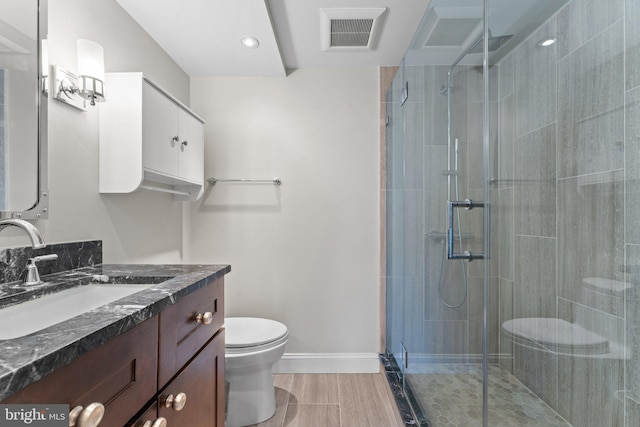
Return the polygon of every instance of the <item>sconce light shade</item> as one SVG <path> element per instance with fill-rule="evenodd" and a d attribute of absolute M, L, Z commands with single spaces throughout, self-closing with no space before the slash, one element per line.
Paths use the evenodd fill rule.
<path fill-rule="evenodd" d="M 48 94 L 48 88 L 49 64 L 48 55 L 48 39 L 41 39 L 41 53 L 40 57 L 41 65 L 41 89 L 43 93 Z"/>
<path fill-rule="evenodd" d="M 95 105 L 95 102 L 105 102 L 104 91 L 104 61 L 103 48 L 98 44 L 92 41 L 84 39 L 77 39 L 78 70 L 79 77 L 78 86 L 78 95 L 90 101 L 91 105 Z"/>
<path fill-rule="evenodd" d="M 48 77 L 49 73 L 48 47 L 48 40 L 46 39 L 42 39 L 41 42 L 41 76 L 44 78 Z"/>

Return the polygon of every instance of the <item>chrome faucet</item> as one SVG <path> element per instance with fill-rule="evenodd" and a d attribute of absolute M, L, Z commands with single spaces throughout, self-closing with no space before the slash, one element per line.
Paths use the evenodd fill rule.
<path fill-rule="evenodd" d="M 24 286 L 32 286 L 42 284 L 36 263 L 41 261 L 58 260 L 58 254 L 49 254 L 51 255 L 46 255 L 34 257 L 29 259 L 29 263 L 27 266 L 27 275 L 24 282 Z"/>
<path fill-rule="evenodd" d="M 36 227 L 32 224 L 24 220 L 18 219 L 7 219 L 3 220 L 0 220 L 0 231 L 7 227 L 12 226 L 18 227 L 26 232 L 31 240 L 33 250 L 34 249 L 40 249 L 46 247 L 46 245 L 40 233 Z"/>

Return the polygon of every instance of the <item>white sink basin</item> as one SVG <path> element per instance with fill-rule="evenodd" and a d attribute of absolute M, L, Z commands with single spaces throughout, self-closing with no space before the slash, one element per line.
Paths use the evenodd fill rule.
<path fill-rule="evenodd" d="M 47 295 L 37 299 L 0 309 L 0 340 L 18 338 L 36 332 L 132 294 L 148 288 L 151 284 L 88 284 Z"/>

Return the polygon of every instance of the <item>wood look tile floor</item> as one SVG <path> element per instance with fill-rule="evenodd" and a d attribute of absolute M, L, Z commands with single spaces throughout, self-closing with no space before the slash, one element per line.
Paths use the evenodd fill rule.
<path fill-rule="evenodd" d="M 274 375 L 277 409 L 275 415 L 265 422 L 253 426 L 256 427 L 400 427 L 404 426 L 386 380 L 382 374 L 291 374 L 289 375 Z"/>

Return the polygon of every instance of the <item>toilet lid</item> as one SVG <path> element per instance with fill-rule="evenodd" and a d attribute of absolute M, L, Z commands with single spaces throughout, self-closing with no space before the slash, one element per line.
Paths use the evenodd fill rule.
<path fill-rule="evenodd" d="M 225 347 L 230 348 L 251 347 L 269 343 L 280 339 L 287 335 L 288 331 L 286 326 L 279 322 L 273 320 L 260 318 L 238 317 L 233 317 L 229 318 L 225 318 Z"/>

